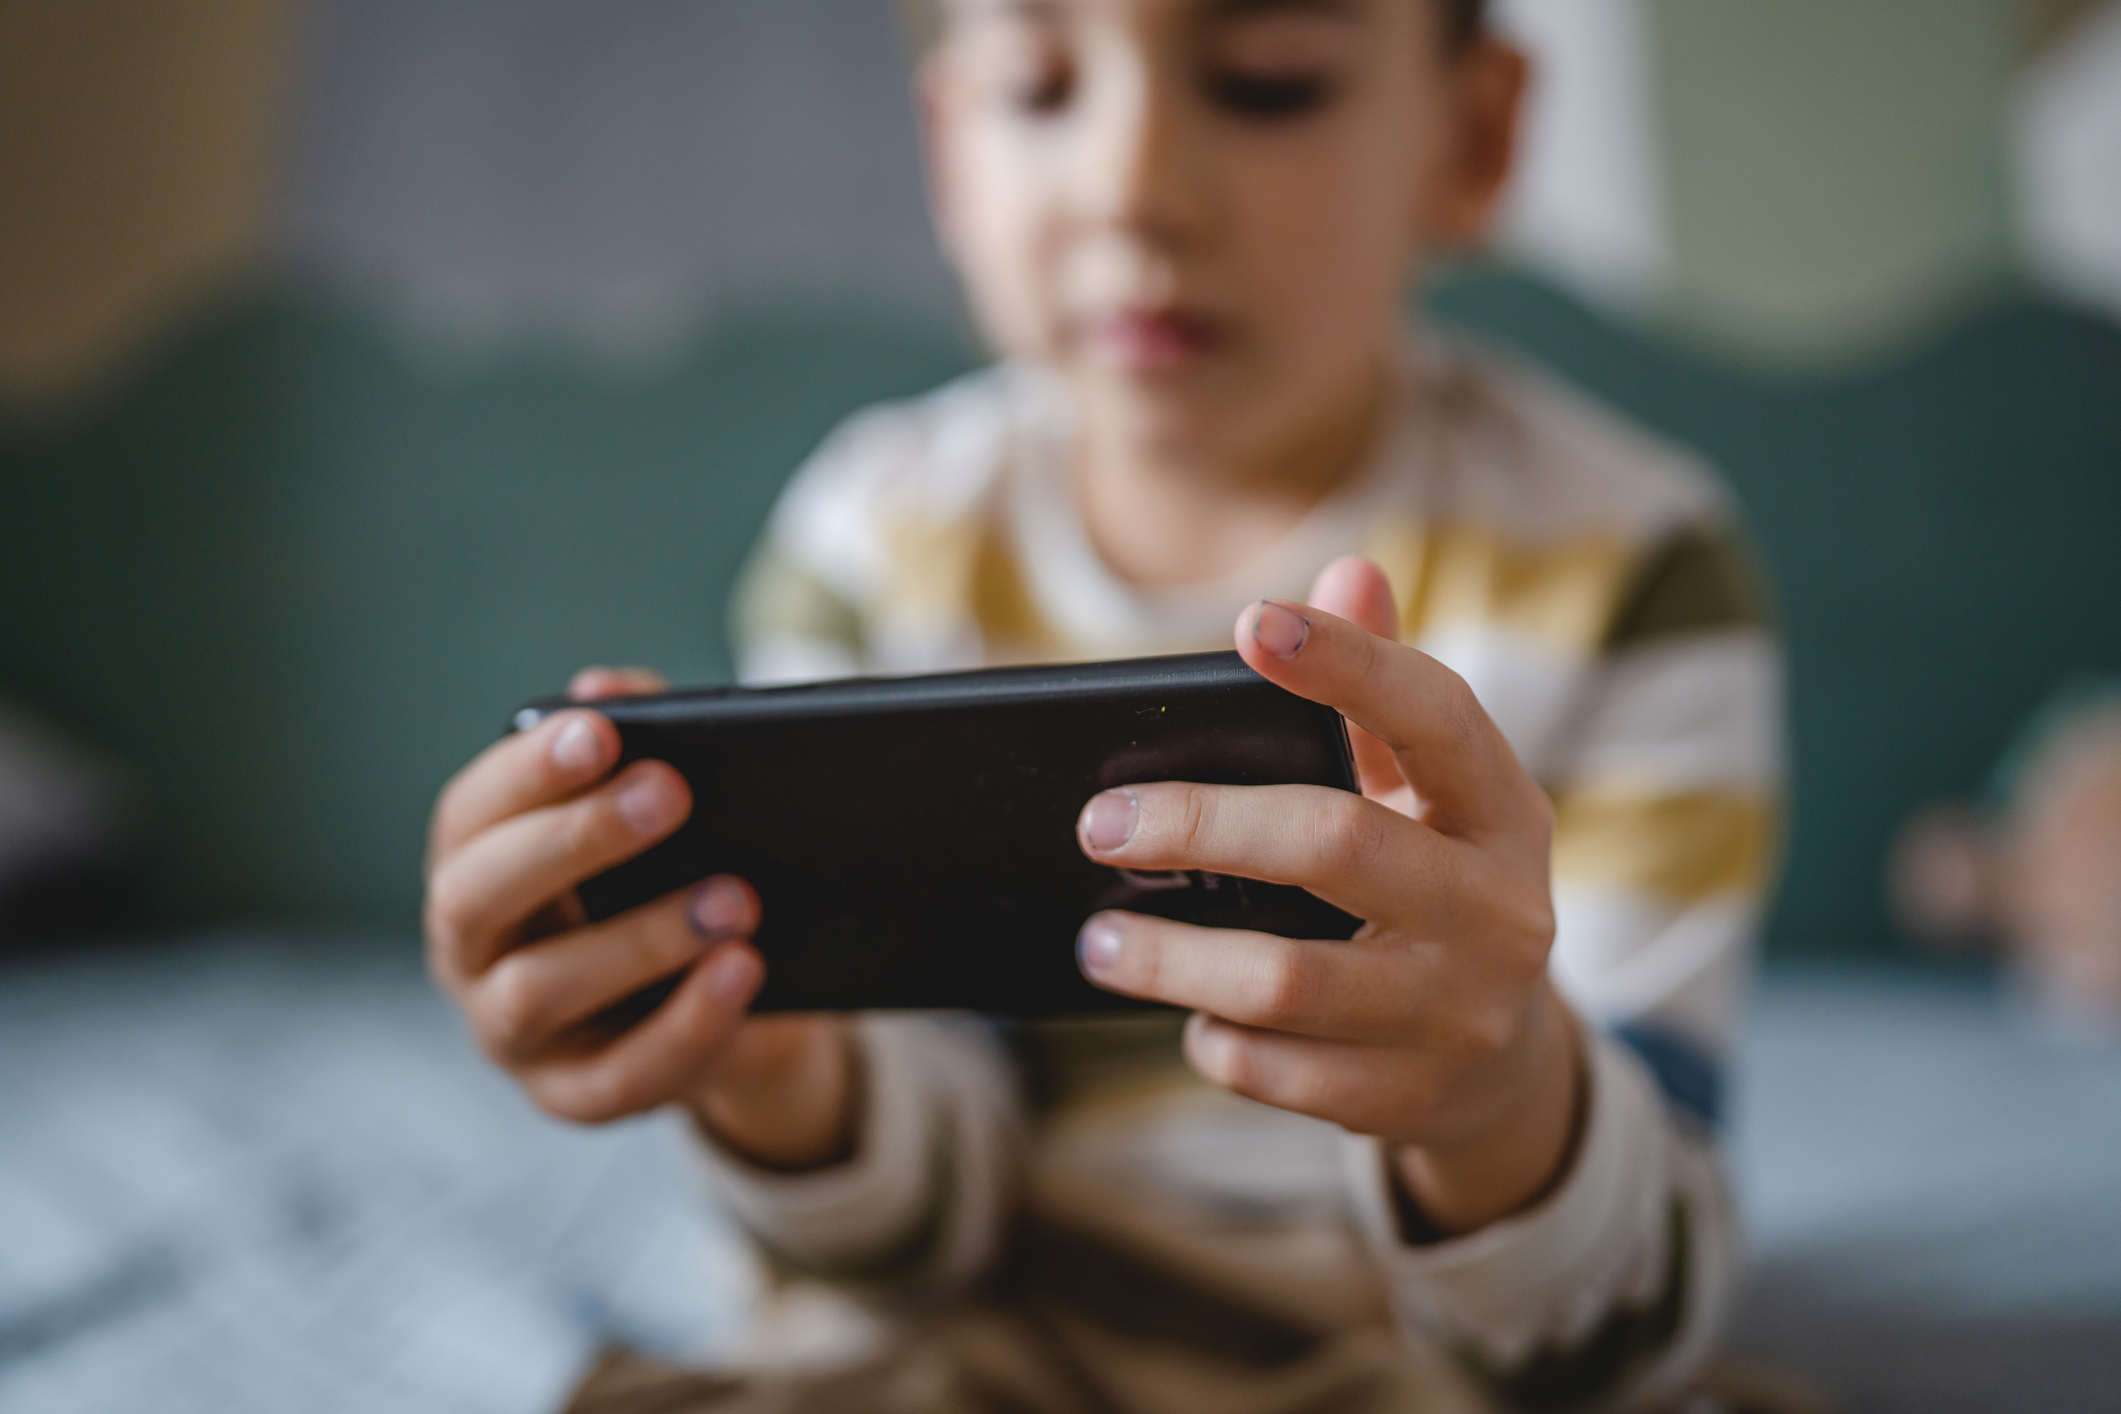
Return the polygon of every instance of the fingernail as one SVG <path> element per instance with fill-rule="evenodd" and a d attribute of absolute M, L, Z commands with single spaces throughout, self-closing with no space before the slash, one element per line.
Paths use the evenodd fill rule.
<path fill-rule="evenodd" d="M 705 880 L 695 888 L 688 907 L 688 916 L 693 929 L 704 939 L 720 939 L 746 935 L 750 930 L 750 908 L 745 888 L 729 875 L 717 875 Z"/>
<path fill-rule="evenodd" d="M 1078 962 L 1082 971 L 1093 977 L 1108 973 L 1117 962 L 1121 946 L 1120 930 L 1110 919 L 1095 916 L 1085 924 L 1078 937 Z"/>
<path fill-rule="evenodd" d="M 716 998 L 725 1004 L 733 1006 L 749 998 L 761 978 L 758 958 L 746 947 L 726 947 L 704 964 L 709 968 L 708 987 Z"/>
<path fill-rule="evenodd" d="M 551 744 L 552 757 L 556 764 L 569 772 L 586 771 L 600 764 L 603 754 L 603 744 L 597 732 L 582 717 L 569 718 Z"/>
<path fill-rule="evenodd" d="M 1311 624 L 1308 619 L 1279 603 L 1262 600 L 1255 614 L 1254 633 L 1255 641 L 1274 657 L 1286 660 L 1294 658 L 1305 646 Z"/>
<path fill-rule="evenodd" d="M 1090 847 L 1099 851 L 1115 850 L 1125 845 L 1134 831 L 1139 815 L 1138 800 L 1131 791 L 1113 790 L 1095 796 L 1085 810 L 1083 834 Z"/>
<path fill-rule="evenodd" d="M 642 835 L 660 834 L 678 823 L 683 814 L 683 802 L 661 771 L 644 776 L 625 787 L 617 797 L 616 808 L 628 825 Z"/>

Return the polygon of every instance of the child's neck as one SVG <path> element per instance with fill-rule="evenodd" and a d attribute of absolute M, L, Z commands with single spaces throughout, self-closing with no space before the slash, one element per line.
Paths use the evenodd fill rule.
<path fill-rule="evenodd" d="M 1235 574 L 1260 560 L 1323 500 L 1356 476 L 1372 452 L 1391 402 L 1390 374 L 1380 368 L 1378 377 L 1343 404 L 1284 442 L 1247 457 L 1198 457 L 1119 433 L 1085 435 L 1074 472 L 1076 493 L 1090 540 L 1108 567 L 1123 581 L 1140 586 L 1164 586 L 1213 581 Z"/>

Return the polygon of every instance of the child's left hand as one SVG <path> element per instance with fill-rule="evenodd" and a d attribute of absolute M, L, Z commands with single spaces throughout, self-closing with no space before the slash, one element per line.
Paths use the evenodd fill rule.
<path fill-rule="evenodd" d="M 1346 715 L 1363 795 L 1310 786 L 1234 787 L 1161 782 L 1105 791 L 1087 804 L 1077 827 L 1084 852 L 1102 863 L 1149 871 L 1200 869 L 1304 886 L 1366 922 L 1350 942 L 1300 941 L 1110 911 L 1086 923 L 1078 948 L 1086 975 L 1108 989 L 1197 1009 L 1184 1036 L 1188 1060 L 1207 1078 L 1239 1094 L 1394 1142 L 1397 1173 L 1432 1224 L 1464 1232 L 1528 1207 L 1559 1181 L 1579 1119 L 1582 1061 L 1573 1018 L 1546 976 L 1554 925 L 1549 878 L 1552 808 L 1463 680 L 1431 657 L 1399 643 L 1388 584 L 1373 563 L 1350 556 L 1322 573 L 1311 599 L 1342 616 L 1270 600 L 1246 609 L 1236 624 L 1236 649 L 1262 676 Z"/>

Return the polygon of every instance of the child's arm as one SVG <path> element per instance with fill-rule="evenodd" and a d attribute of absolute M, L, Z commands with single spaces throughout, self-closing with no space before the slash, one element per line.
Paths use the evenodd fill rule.
<path fill-rule="evenodd" d="M 1084 841 L 1092 856 L 1138 867 L 1208 867 L 1305 883 L 1371 921 L 1351 945 L 1292 944 L 1122 917 L 1111 984 L 1203 1008 L 1188 1036 L 1194 1064 L 1235 1090 L 1347 1125 L 1355 1196 L 1411 1334 L 1456 1353 L 1507 1402 L 1629 1403 L 1681 1379 L 1703 1354 L 1736 1277 L 1735 1228 L 1711 1146 L 1698 1123 L 1663 1095 L 1639 1055 L 1571 1017 L 1547 980 L 1547 809 L 1459 680 L 1395 641 L 1389 593 L 1370 565 L 1346 560 L 1323 576 L 1316 598 L 1377 632 L 1290 607 L 1312 626 L 1275 639 L 1282 609 L 1247 611 L 1238 646 L 1262 673 L 1348 713 L 1370 803 L 1178 786 L 1136 789 L 1134 831 L 1117 850 L 1098 848 L 1099 822 L 1086 811 Z M 1735 1008 L 1699 1005 L 1705 992 L 1726 1003 L 1742 970 L 1760 886 L 1717 897 L 1703 908 L 1634 908 L 1637 937 L 1588 937 L 1577 885 L 1582 858 L 1615 841 L 1564 792 L 1557 852 L 1565 949 L 1555 973 L 1599 974 L 1608 983 L 1589 1018 L 1650 1044 L 1688 1034 L 1722 1042 Z M 1758 716 L 1765 757 L 1776 748 L 1772 684 L 1728 673 L 1726 701 L 1688 708 L 1709 723 L 1651 721 L 1652 701 L 1613 704 L 1664 749 L 1726 757 L 1731 714 Z M 1730 852 L 1721 837 L 1654 842 L 1642 866 L 1654 870 Z M 1687 1055 L 1654 1057 L 1684 1091 Z M 1684 1023 L 1636 1035 L 1629 1021 L 1672 1021 Z"/>

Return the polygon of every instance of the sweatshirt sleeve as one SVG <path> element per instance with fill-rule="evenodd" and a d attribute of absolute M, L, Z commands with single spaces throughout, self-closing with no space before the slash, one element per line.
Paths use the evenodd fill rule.
<path fill-rule="evenodd" d="M 1714 1344 L 1737 1273 L 1736 1232 L 1712 1148 L 1671 1121 L 1646 1069 L 1624 1045 L 1592 1032 L 1589 1042 L 1590 1106 L 1569 1175 L 1559 1189 L 1535 1209 L 1459 1238 L 1427 1243 L 1408 1233 L 1384 1145 L 1351 1135 L 1345 1145 L 1359 1220 L 1392 1290 L 1397 1315 L 1411 1340 L 1450 1355 L 1507 1408 L 1556 1409 L 1653 1406 L 1691 1375 Z"/>
<path fill-rule="evenodd" d="M 876 1014 L 855 1021 L 863 1081 L 854 1150 L 849 1159 L 822 1169 L 791 1174 L 761 1169 L 708 1138 L 704 1145 L 706 1176 L 712 1194 L 777 1266 L 804 1275 L 841 1284 L 876 1298 L 939 1299 L 975 1280 L 995 1258 L 1017 1191 L 1024 1125 L 1013 1069 L 989 1030 L 978 1021 Z"/>
<path fill-rule="evenodd" d="M 1558 988 L 1586 1025 L 1587 1107 L 1568 1173 L 1536 1208 L 1465 1236 L 1439 1238 L 1396 1188 L 1388 1155 L 1376 1140 L 1346 1141 L 1355 1206 L 1409 1337 L 1453 1356 L 1505 1405 L 1530 1409 L 1651 1408 L 1685 1385 L 1714 1347 L 1740 1275 L 1740 1240 L 1717 1146 L 1725 1059 L 1735 1042 L 1757 929 L 1773 870 L 1782 770 L 1782 661 L 1741 546 L 1727 530 L 1687 529 L 1647 557 L 1636 591 L 1616 616 L 1560 769 L 1548 785 L 1555 803 L 1554 892 L 1557 932 L 1550 967 Z"/>

